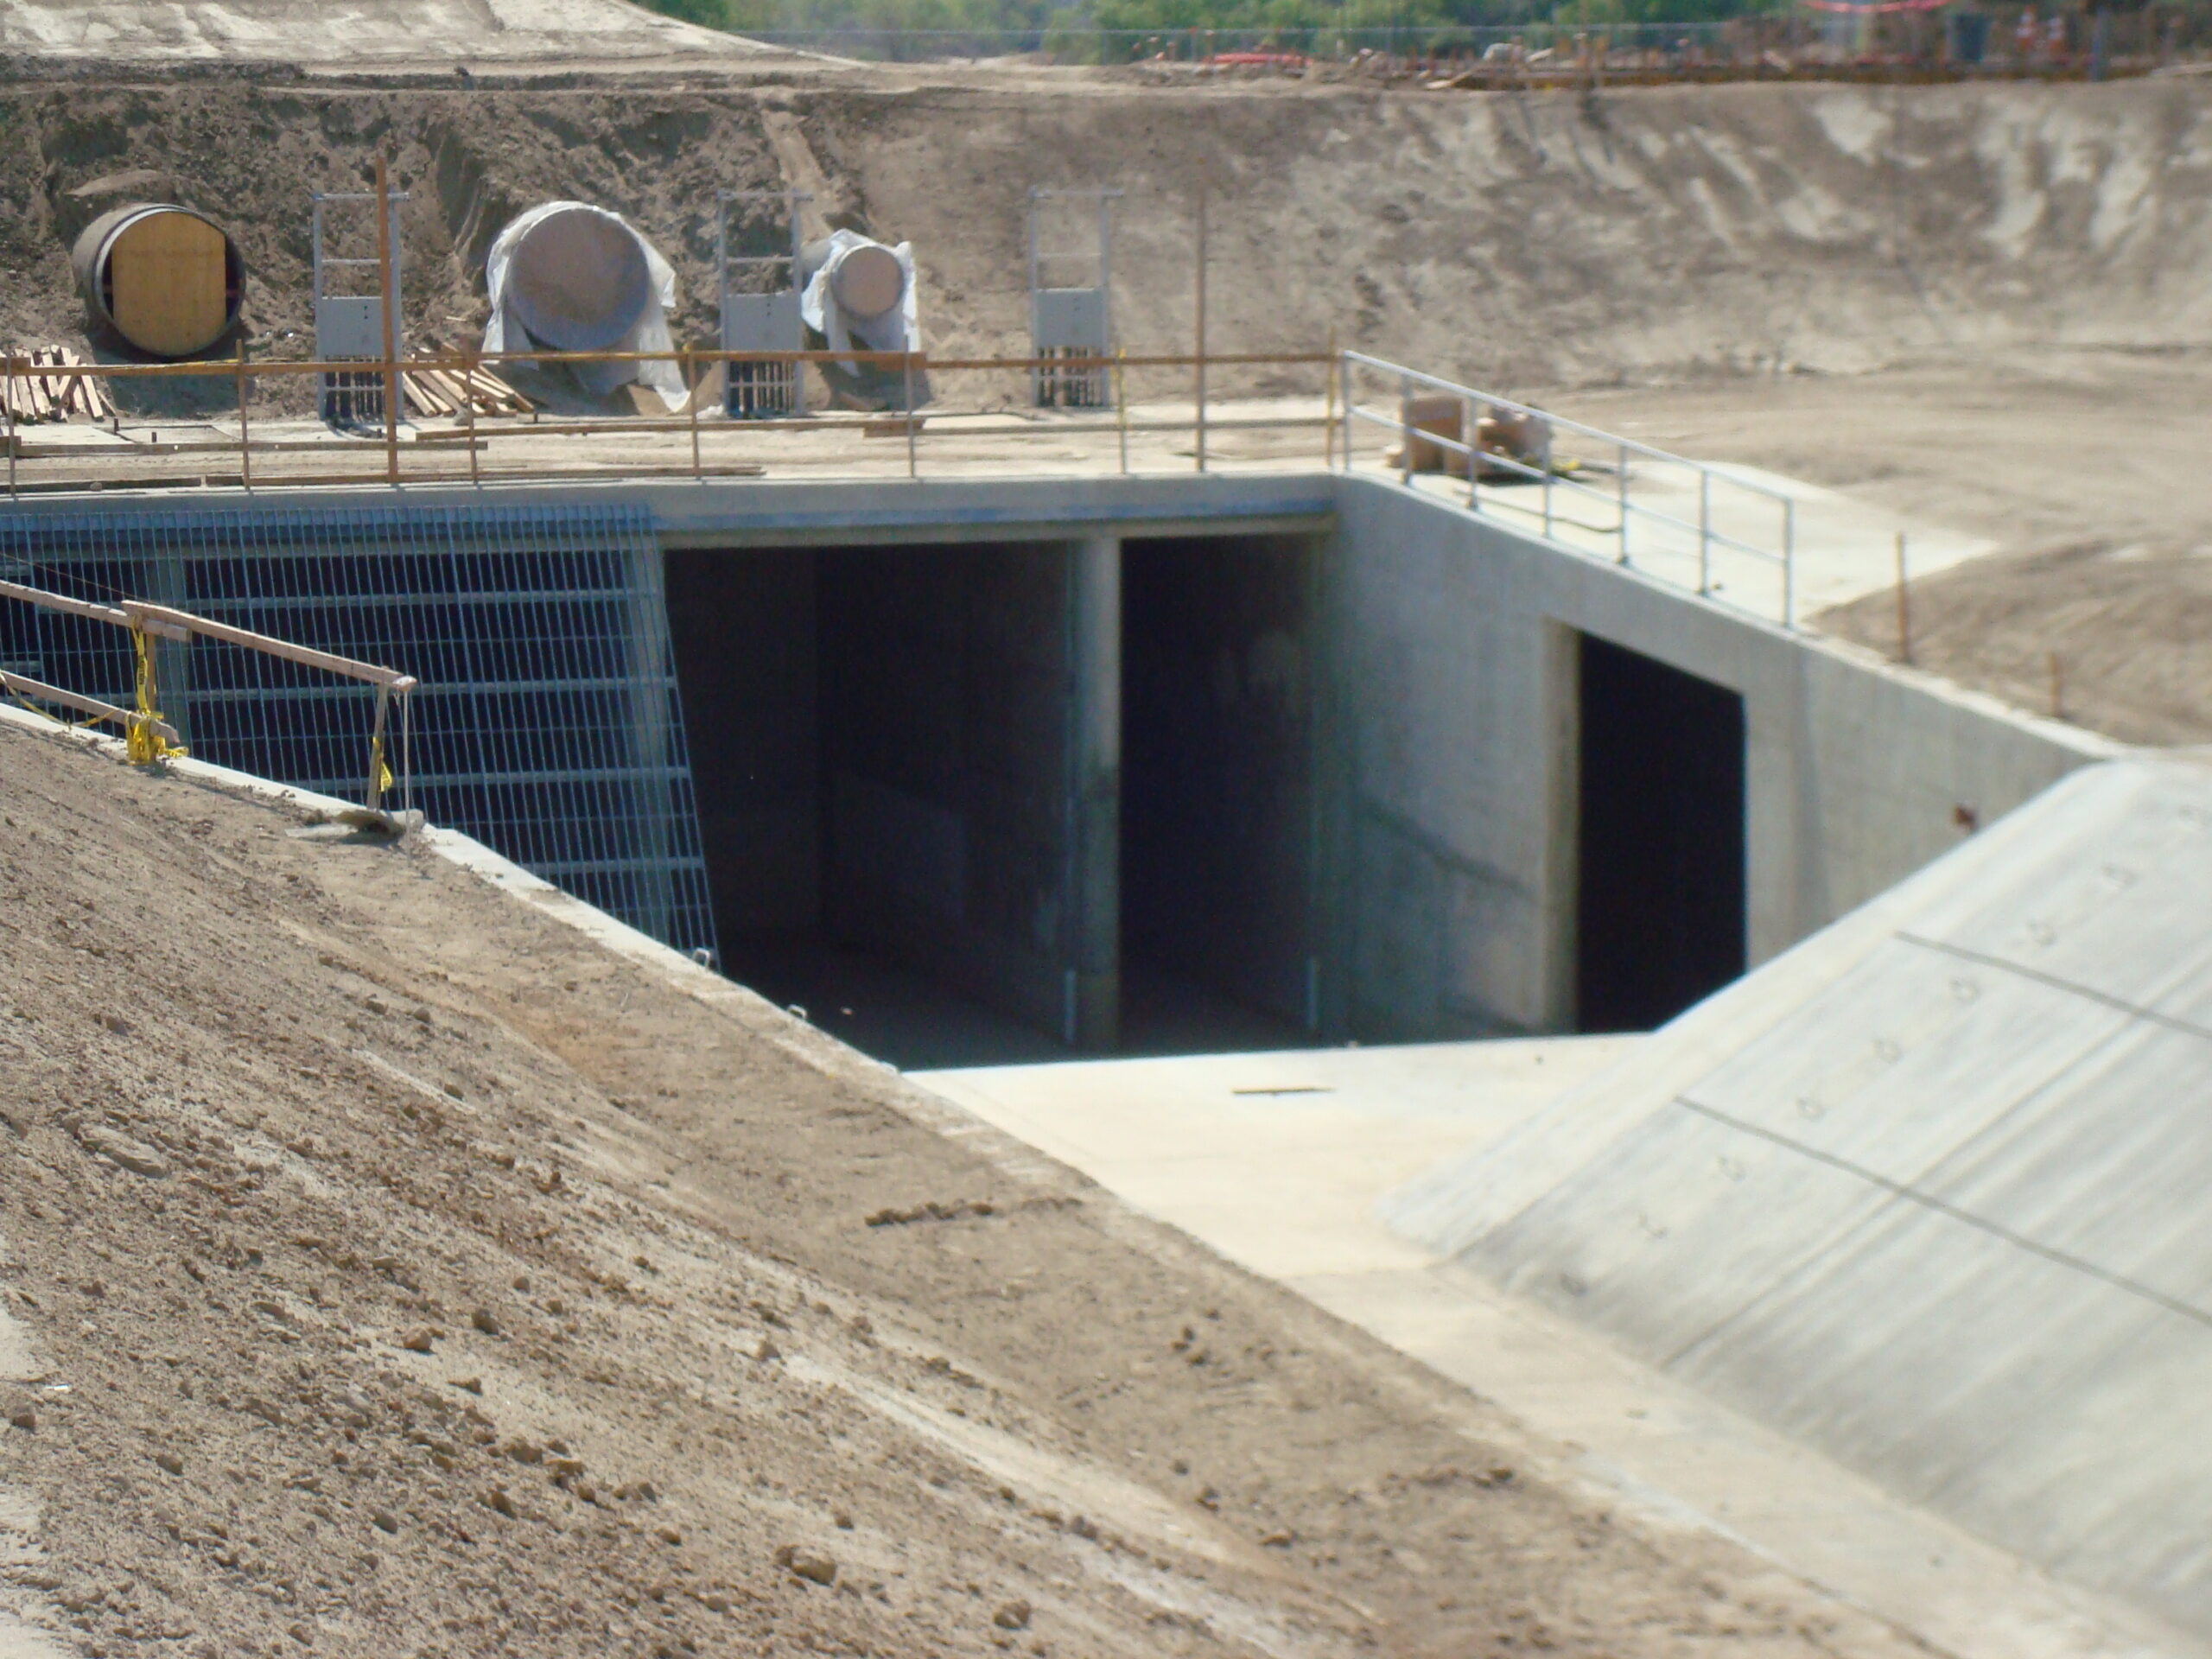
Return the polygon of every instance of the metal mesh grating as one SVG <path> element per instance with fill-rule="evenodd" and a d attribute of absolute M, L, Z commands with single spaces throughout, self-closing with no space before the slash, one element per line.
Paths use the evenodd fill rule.
<path fill-rule="evenodd" d="M 137 597 L 307 645 L 390 664 L 417 676 L 411 747 L 415 801 L 433 822 L 463 830 L 547 880 L 680 950 L 715 944 L 666 617 L 661 559 L 648 516 L 634 507 L 537 506 L 0 516 L 0 575 L 89 599 Z M 201 641 L 160 646 L 161 703 L 199 758 L 349 799 L 363 797 L 374 692 L 233 646 Z M 128 705 L 134 683 L 128 635 L 94 621 L 0 606 L 0 666 Z"/>

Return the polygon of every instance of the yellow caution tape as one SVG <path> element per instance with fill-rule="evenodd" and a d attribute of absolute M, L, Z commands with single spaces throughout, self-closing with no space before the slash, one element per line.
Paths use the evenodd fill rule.
<path fill-rule="evenodd" d="M 169 744 L 155 724 L 163 719 L 156 704 L 156 687 L 153 639 L 134 624 L 131 629 L 137 661 L 136 687 L 137 711 L 128 729 L 127 754 L 133 764 L 148 765 L 188 753 L 183 747 Z"/>

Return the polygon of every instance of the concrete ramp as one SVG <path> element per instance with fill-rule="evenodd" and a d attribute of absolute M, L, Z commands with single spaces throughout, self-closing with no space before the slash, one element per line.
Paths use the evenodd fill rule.
<path fill-rule="evenodd" d="M 1891 892 L 1677 1020 L 1632 1058 L 1489 1145 L 1387 1197 L 1382 1213 L 1399 1231 L 1599 1329 L 1651 1363 L 2077 1582 L 2113 1593 L 2200 1635 L 2212 1635 L 2212 757 L 2201 753 L 2119 760 L 2085 768 Z"/>

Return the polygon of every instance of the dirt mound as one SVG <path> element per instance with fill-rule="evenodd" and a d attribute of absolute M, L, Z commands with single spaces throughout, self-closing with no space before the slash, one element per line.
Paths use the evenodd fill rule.
<path fill-rule="evenodd" d="M 428 852 L 326 838 L 289 812 L 0 724 L 0 1087 L 7 1298 L 16 1362 L 0 1391 L 12 1495 L 41 1509 L 45 1555 L 1 1570 L 18 1605 L 98 1654 L 607 1655 L 768 1652 L 1421 1654 L 1530 1645 L 1619 1655 L 1825 1652 L 1859 1623 L 1701 1535 L 1650 1535 L 1553 1482 L 1548 1454 L 1467 1397 L 1212 1258 L 732 987 L 639 966 Z"/>

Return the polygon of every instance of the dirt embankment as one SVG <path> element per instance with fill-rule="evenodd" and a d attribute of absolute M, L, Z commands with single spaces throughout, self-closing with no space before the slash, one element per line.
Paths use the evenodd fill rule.
<path fill-rule="evenodd" d="M 1211 343 L 1218 350 L 1312 350 L 1339 341 L 1507 387 L 1808 368 L 1843 371 L 2017 340 L 2176 344 L 2212 337 L 2212 146 L 2203 142 L 2212 91 L 2195 79 L 2096 86 L 1736 86 L 1630 91 L 1598 96 L 1385 92 L 1341 85 L 1148 86 L 1141 72 L 836 69 L 810 66 L 694 87 L 354 87 L 240 79 L 7 86 L 0 99 L 0 258 L 11 280 L 0 324 L 22 340 L 69 339 L 79 324 L 64 240 L 84 208 L 68 192 L 106 175 L 146 168 L 233 228 L 252 270 L 249 316 L 257 353 L 306 349 L 309 192 L 359 187 L 374 149 L 390 151 L 404 187 L 410 323 L 417 338 L 480 327 L 482 255 L 507 217 L 539 200 L 572 194 L 624 211 L 672 257 L 683 283 L 682 334 L 709 336 L 715 192 L 784 186 L 762 111 L 790 111 L 844 221 L 918 245 L 926 339 L 939 352 L 1021 346 L 1027 193 L 1033 186 L 1119 188 L 1115 289 L 1122 334 L 1133 349 L 1187 345 L 1192 321 L 1192 208 L 1202 188 L 1211 200 Z"/>
<path fill-rule="evenodd" d="M 1935 363 L 1876 374 L 1566 394 L 1568 412 L 1681 452 L 1751 463 L 1847 491 L 1914 519 L 1990 537 L 2001 551 L 1937 575 L 1912 579 L 1905 622 L 1914 663 L 1949 678 L 2134 743 L 2212 742 L 2212 475 L 2204 464 L 2212 420 L 2202 388 L 2212 358 L 2203 352 L 2041 351 L 1988 353 L 1971 364 Z M 1815 625 L 1896 658 L 1903 645 L 1893 588 L 1820 616 Z"/>
<path fill-rule="evenodd" d="M 1553 1483 L 1551 1455 L 1476 1402 L 1127 1211 L 1096 1189 L 906 1093 L 896 1078 L 734 989 L 712 1006 L 428 854 L 305 836 L 288 813 L 0 726 L 0 1200 L 6 1308 L 29 1355 L 0 1386 L 1 1498 L 35 1500 L 46 1559 L 0 1569 L 10 1600 L 94 1654 L 645 1655 L 768 1653 L 1455 1655 L 1534 1648 L 1596 1655 L 1889 1653 L 1902 1646 L 1707 1537 L 1650 1534 Z"/>

